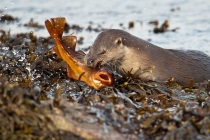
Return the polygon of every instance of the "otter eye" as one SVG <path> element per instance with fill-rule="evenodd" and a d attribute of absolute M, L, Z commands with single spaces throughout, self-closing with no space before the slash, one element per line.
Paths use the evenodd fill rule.
<path fill-rule="evenodd" d="M 98 54 L 100 55 L 107 53 L 106 52 L 104 49 L 103 51 Z"/>
<path fill-rule="evenodd" d="M 122 43 L 122 38 L 118 38 L 118 40 L 117 38 L 115 42 L 116 44 L 116 45 L 120 46 Z"/>

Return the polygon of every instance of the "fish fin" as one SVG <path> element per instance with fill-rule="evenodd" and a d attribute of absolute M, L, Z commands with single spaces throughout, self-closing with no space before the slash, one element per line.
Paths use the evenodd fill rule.
<path fill-rule="evenodd" d="M 52 37 L 55 41 L 57 37 L 58 39 L 58 37 L 57 33 L 52 24 L 49 20 L 46 20 L 45 23 L 45 25 L 51 37 Z"/>
<path fill-rule="evenodd" d="M 46 20 L 45 23 L 47 29 L 50 35 L 55 41 L 56 45 L 54 47 L 53 45 L 53 50 L 61 59 L 62 57 L 57 47 L 58 44 L 60 44 L 60 40 L 62 36 L 66 21 L 65 22 L 65 18 L 52 18 L 50 22 L 50 20 Z"/>
<path fill-rule="evenodd" d="M 65 22 L 65 18 L 52 18 L 50 22 L 50 20 L 46 20 L 45 23 L 45 25 L 51 37 L 55 40 L 60 39 L 62 36 L 66 21 Z"/>
<path fill-rule="evenodd" d="M 61 58 L 62 58 L 62 57 L 56 45 L 55 44 L 52 48 L 55 53 Z"/>
<path fill-rule="evenodd" d="M 69 65 L 67 65 L 67 73 L 68 77 L 73 78 L 71 79 L 77 80 L 78 78 L 78 76 L 73 73 L 75 73 Z"/>
<path fill-rule="evenodd" d="M 67 20 L 63 17 L 58 17 L 60 18 L 51 18 L 51 22 L 58 35 L 59 38 L 61 38 L 65 27 L 66 21 Z"/>
<path fill-rule="evenodd" d="M 71 46 L 72 49 L 73 47 L 74 51 L 76 47 L 77 37 L 76 36 L 64 36 L 63 35 L 62 40 L 66 45 Z"/>

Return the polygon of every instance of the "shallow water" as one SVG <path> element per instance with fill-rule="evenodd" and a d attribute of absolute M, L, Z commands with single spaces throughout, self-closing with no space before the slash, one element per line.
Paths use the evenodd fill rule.
<path fill-rule="evenodd" d="M 93 26 L 98 26 L 98 24 L 105 28 L 123 28 L 118 25 L 122 23 L 125 30 L 133 34 L 146 40 L 150 39 L 152 43 L 165 48 L 182 49 L 193 49 L 202 51 L 210 55 L 210 5 L 210 1 L 202 0 L 163 0 L 159 1 L 155 0 L 146 1 L 132 0 L 126 1 L 118 0 L 106 1 L 90 0 L 92 1 L 81 0 L 73 1 L 65 0 L 55 1 L 57 0 L 46 1 L 38 0 L 34 1 L 18 0 L 1 0 L 0 8 L 3 12 L 1 16 L 5 14 L 10 14 L 20 19 L 20 21 L 13 24 L 4 24 L 0 23 L 0 28 L 7 30 L 11 30 L 11 33 L 16 33 L 33 31 L 37 36 L 49 36 L 46 30 L 40 30 L 24 27 L 23 24 L 27 23 L 32 18 L 40 24 L 43 25 L 45 20 L 53 17 L 66 17 L 68 23 L 73 24 L 78 24 L 83 27 L 86 27 L 91 24 L 88 22 L 93 22 Z M 179 28 L 176 32 L 167 32 L 163 34 L 155 34 L 152 32 L 154 26 L 148 24 L 149 21 L 159 19 L 160 24 L 167 19 L 169 20 L 170 29 Z M 79 48 L 91 46 L 98 33 L 84 31 L 74 34 L 79 37 L 84 36 L 84 44 L 79 46 Z M 132 29 L 128 29 L 128 23 L 131 21 L 134 21 L 136 26 Z M 172 8 L 176 11 L 171 11 Z"/>

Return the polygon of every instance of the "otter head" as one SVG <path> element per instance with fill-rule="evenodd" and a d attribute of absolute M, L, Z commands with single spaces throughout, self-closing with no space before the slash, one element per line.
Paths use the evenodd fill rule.
<path fill-rule="evenodd" d="M 121 30 L 111 29 L 106 31 L 105 31 L 98 35 L 93 45 L 90 49 L 89 53 L 86 55 L 84 60 L 87 65 L 91 67 L 99 67 L 106 64 L 106 65 L 111 66 L 116 65 L 120 65 L 120 64 L 123 60 L 126 45 L 124 43 L 125 38 L 123 38 L 123 36 L 125 32 Z"/>

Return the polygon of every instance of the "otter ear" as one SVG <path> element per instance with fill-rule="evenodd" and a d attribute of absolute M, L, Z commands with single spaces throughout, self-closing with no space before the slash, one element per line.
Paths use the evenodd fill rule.
<path fill-rule="evenodd" d="M 118 46 L 122 46 L 123 42 L 122 43 L 122 38 L 120 37 L 115 40 L 115 44 Z"/>

